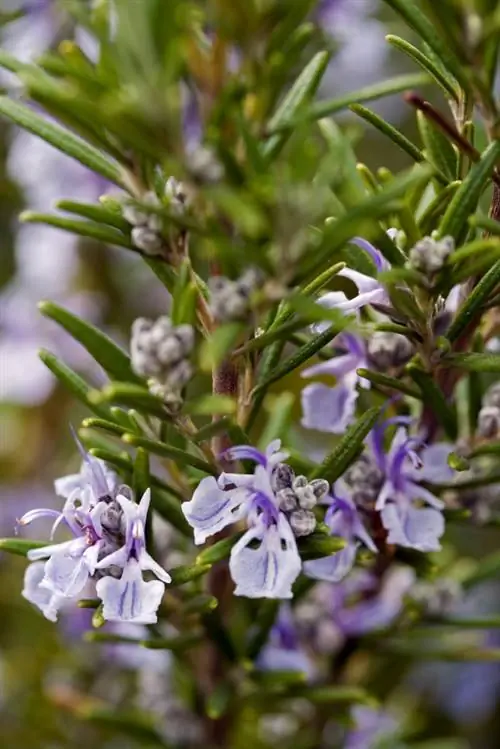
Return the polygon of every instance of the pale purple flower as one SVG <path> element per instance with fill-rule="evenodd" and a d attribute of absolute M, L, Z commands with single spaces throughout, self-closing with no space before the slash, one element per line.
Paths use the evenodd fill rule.
<path fill-rule="evenodd" d="M 334 496 L 325 517 L 325 523 L 329 526 L 331 534 L 342 537 L 346 540 L 346 546 L 338 552 L 329 556 L 305 562 L 303 571 L 309 576 L 316 579 L 332 582 L 339 582 L 350 572 L 354 564 L 359 543 L 363 543 L 367 548 L 376 553 L 377 549 L 363 525 L 357 509 L 351 498 Z"/>
<path fill-rule="evenodd" d="M 358 397 L 358 385 L 366 389 L 370 389 L 370 382 L 357 374 L 357 369 L 368 367 L 366 347 L 364 340 L 360 337 L 349 333 L 343 333 L 335 339 L 334 343 L 345 352 L 328 360 L 312 366 L 302 372 L 302 377 L 310 377 L 322 375 L 330 375 L 336 377 L 337 382 L 335 386 L 331 387 L 321 383 L 314 383 L 306 386 L 302 391 L 301 397 L 303 414 L 302 425 L 306 428 L 337 434 L 342 434 L 353 419 Z"/>
<path fill-rule="evenodd" d="M 390 746 L 386 743 L 392 736 L 393 740 L 396 730 L 397 724 L 393 717 L 386 712 L 382 710 L 362 705 L 357 705 L 351 709 L 351 715 L 356 726 L 348 732 L 343 749 L 376 749 L 383 746 Z"/>
<path fill-rule="evenodd" d="M 253 598 L 292 598 L 292 586 L 301 569 L 301 562 L 293 532 L 287 517 L 279 508 L 279 502 L 272 484 L 273 470 L 287 455 L 280 451 L 280 440 L 270 443 L 265 454 L 249 446 L 239 446 L 227 451 L 227 457 L 232 460 L 252 460 L 257 464 L 253 474 L 222 473 L 217 481 L 213 476 L 202 480 L 195 491 L 191 500 L 183 504 L 182 508 L 187 520 L 194 530 L 195 543 L 199 544 L 229 525 L 246 518 L 248 529 L 232 548 L 229 566 L 232 578 L 236 585 L 235 594 Z"/>
<path fill-rule="evenodd" d="M 41 518 L 48 517 L 54 521 L 52 536 L 62 524 L 73 534 L 70 540 L 30 550 L 27 557 L 35 563 L 26 572 L 24 596 L 40 608 L 48 618 L 54 619 L 61 602 L 81 595 L 88 582 L 97 580 L 96 591 L 103 604 L 103 617 L 111 621 L 153 623 L 164 591 L 164 582 L 170 582 L 170 575 L 147 553 L 145 538 L 146 519 L 150 503 L 150 490 L 146 491 L 138 505 L 127 496 L 130 488 L 118 486 L 116 476 L 100 461 L 85 454 L 82 449 L 84 460 L 80 473 L 64 477 L 56 481 L 56 492 L 66 499 L 61 512 L 51 509 L 37 509 L 29 511 L 19 521 L 19 525 L 26 525 Z M 144 582 L 142 575 L 143 571 L 151 571 L 160 581 Z M 40 567 L 40 560 L 46 560 Z"/>
<path fill-rule="evenodd" d="M 405 427 L 398 427 L 387 455 L 383 445 L 383 427 L 378 427 L 373 430 L 371 439 L 373 454 L 379 469 L 384 476 L 384 480 L 375 504 L 375 509 L 381 512 L 382 523 L 388 532 L 388 542 L 424 551 L 436 551 L 441 548 L 439 540 L 444 532 L 444 518 L 440 511 L 444 505 L 443 501 L 436 497 L 432 492 L 421 485 L 420 481 L 437 482 L 445 482 L 450 480 L 454 474 L 447 461 L 448 456 L 452 450 L 452 446 L 445 443 L 438 443 L 428 446 L 419 438 L 409 437 Z M 423 501 L 427 506 L 420 506 Z"/>
<path fill-rule="evenodd" d="M 280 608 L 276 621 L 271 630 L 268 641 L 260 653 L 257 662 L 258 667 L 266 671 L 295 671 L 305 673 L 308 677 L 312 676 L 313 670 L 312 664 L 300 643 L 294 622 L 292 610 L 288 604 L 283 604 Z"/>
<path fill-rule="evenodd" d="M 346 313 L 354 312 L 370 304 L 389 304 L 389 299 L 385 287 L 374 277 L 349 268 L 343 268 L 337 275 L 348 279 L 353 282 L 357 290 L 357 294 L 352 299 L 348 299 L 344 292 L 338 291 L 330 292 L 322 296 L 317 302 L 328 309 L 337 309 Z M 390 265 L 379 250 L 367 241 L 359 237 L 355 237 L 349 241 L 360 247 L 370 256 L 378 273 L 389 269 Z"/>

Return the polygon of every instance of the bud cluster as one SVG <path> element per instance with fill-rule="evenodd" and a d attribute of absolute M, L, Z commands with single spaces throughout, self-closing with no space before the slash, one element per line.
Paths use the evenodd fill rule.
<path fill-rule="evenodd" d="M 380 371 L 385 372 L 391 369 L 401 367 L 409 361 L 414 353 L 414 348 L 412 344 L 406 336 L 396 333 L 381 331 L 377 331 L 367 340 L 367 353 L 370 364 Z"/>
<path fill-rule="evenodd" d="M 374 459 L 367 453 L 363 453 L 347 470 L 342 477 L 346 483 L 351 489 L 351 495 L 356 506 L 360 509 L 371 509 L 379 494 L 384 482 L 384 474 L 377 465 Z"/>
<path fill-rule="evenodd" d="M 434 617 L 449 615 L 461 600 L 463 591 L 461 585 L 455 580 L 448 578 L 443 578 L 433 582 L 421 582 L 414 586 L 411 595 L 412 600 L 419 605 L 427 616 Z"/>
<path fill-rule="evenodd" d="M 447 236 L 437 240 L 428 235 L 416 243 L 412 248 L 409 253 L 408 267 L 418 271 L 428 276 L 433 276 L 442 269 L 447 259 L 455 249 L 455 243 L 453 237 Z"/>
<path fill-rule="evenodd" d="M 495 383 L 485 393 L 482 400 L 482 406 L 479 413 L 477 427 L 479 436 L 487 438 L 496 438 L 500 433 L 500 383 Z"/>
<path fill-rule="evenodd" d="M 234 281 L 223 276 L 217 276 L 210 278 L 208 283 L 210 294 L 209 306 L 215 320 L 222 322 L 244 319 L 249 312 L 251 295 L 262 279 L 262 275 L 258 269 L 250 268 L 238 279 Z"/>
<path fill-rule="evenodd" d="M 317 503 L 323 499 L 329 492 L 329 486 L 328 481 L 321 479 L 315 479 L 309 483 L 305 476 L 295 476 L 293 469 L 285 464 L 279 464 L 276 468 L 273 475 L 273 487 L 279 503 L 279 508 L 287 517 L 294 534 L 298 537 L 310 535 L 316 529 L 316 518 L 313 510 Z"/>
<path fill-rule="evenodd" d="M 161 235 L 162 227 L 162 219 L 158 214 L 147 211 L 147 205 L 156 208 L 160 207 L 160 201 L 154 192 L 150 191 L 144 195 L 142 201 L 146 207 L 139 207 L 131 203 L 124 203 L 122 210 L 122 214 L 126 221 L 132 225 L 131 237 L 134 245 L 148 255 L 154 256 L 160 254 L 164 244 L 164 241 Z"/>
<path fill-rule="evenodd" d="M 163 316 L 154 321 L 140 317 L 133 323 L 130 348 L 131 352 L 132 367 L 136 373 L 148 379 L 149 388 L 151 392 L 162 397 L 169 405 L 178 405 L 181 400 L 181 392 L 193 375 L 193 370 L 189 358 L 192 352 L 194 344 L 194 330 L 192 326 L 187 324 L 173 326 L 169 316 Z"/>

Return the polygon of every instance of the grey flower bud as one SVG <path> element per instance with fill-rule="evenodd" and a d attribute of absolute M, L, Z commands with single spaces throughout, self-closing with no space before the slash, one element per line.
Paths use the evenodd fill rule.
<path fill-rule="evenodd" d="M 495 407 L 500 409 L 500 382 L 495 383 L 487 389 L 483 397 L 482 401 L 482 405 L 485 406 Z"/>
<path fill-rule="evenodd" d="M 311 510 L 317 503 L 316 497 L 313 489 L 309 484 L 304 487 L 299 487 L 295 489 L 295 493 L 297 497 L 299 504 L 301 508 L 307 510 Z"/>
<path fill-rule="evenodd" d="M 308 482 L 307 478 L 303 475 L 299 475 L 293 480 L 293 484 L 292 485 L 294 490 L 301 489 L 307 486 Z"/>
<path fill-rule="evenodd" d="M 193 375 L 193 369 L 190 363 L 186 360 L 181 360 L 174 368 L 169 371 L 165 382 L 174 390 L 180 390 L 187 384 Z"/>
<path fill-rule="evenodd" d="M 410 251 L 408 265 L 412 268 L 428 275 L 432 275 L 441 270 L 445 262 L 449 256 L 454 250 L 455 244 L 453 237 L 447 236 L 437 241 L 431 237 L 425 237 L 417 243 Z"/>
<path fill-rule="evenodd" d="M 100 516 L 100 521 L 103 528 L 110 533 L 116 534 L 122 531 L 123 519 L 123 510 L 119 503 L 115 500 L 112 500 L 107 506 Z"/>
<path fill-rule="evenodd" d="M 296 537 L 298 537 L 310 535 L 315 529 L 316 525 L 316 519 L 314 513 L 308 510 L 301 509 L 292 512 L 289 518 L 290 525 Z"/>
<path fill-rule="evenodd" d="M 432 583 L 424 582 L 415 585 L 412 591 L 411 596 L 414 601 L 420 605 L 428 616 L 443 616 L 449 614 L 463 597 L 463 591 L 461 585 L 454 579 L 444 578 Z"/>
<path fill-rule="evenodd" d="M 145 227 L 134 227 L 131 232 L 131 236 L 134 246 L 141 250 L 148 255 L 155 255 L 159 254 L 163 246 L 163 239 L 157 232 Z"/>
<path fill-rule="evenodd" d="M 187 166 L 194 178 L 201 182 L 212 183 L 218 182 L 222 178 L 224 173 L 222 165 L 217 159 L 215 154 L 212 149 L 201 145 L 187 153 Z"/>
<path fill-rule="evenodd" d="M 165 195 L 169 203 L 172 214 L 179 216 L 185 213 L 188 202 L 188 195 L 184 185 L 173 177 L 169 177 L 165 185 Z"/>
<path fill-rule="evenodd" d="M 414 352 L 414 348 L 410 341 L 402 334 L 381 331 L 377 331 L 368 339 L 367 346 L 367 351 L 370 362 L 379 370 L 385 371 L 393 367 L 398 367 L 408 362 Z"/>
<path fill-rule="evenodd" d="M 291 488 L 284 488 L 279 490 L 276 494 L 278 501 L 280 510 L 284 512 L 291 512 L 298 509 L 298 505 L 297 498 L 294 492 Z"/>
<path fill-rule="evenodd" d="M 495 438 L 500 432 L 500 409 L 495 406 L 484 406 L 480 411 L 478 417 L 477 430 L 479 435 L 486 438 Z"/>
<path fill-rule="evenodd" d="M 130 224 L 135 227 L 142 227 L 146 226 L 148 219 L 148 213 L 143 209 L 134 204 L 130 203 L 125 203 L 122 207 L 122 214 L 124 219 Z"/>
<path fill-rule="evenodd" d="M 359 506 L 372 503 L 377 499 L 380 490 L 384 481 L 384 476 L 382 472 L 371 457 L 367 453 L 363 453 L 358 460 L 351 465 L 344 474 L 344 481 L 351 487 L 354 501 Z"/>
<path fill-rule="evenodd" d="M 312 489 L 315 495 L 317 502 L 321 501 L 330 491 L 330 486 L 328 481 L 324 479 L 315 479 L 308 484 Z"/>
<path fill-rule="evenodd" d="M 291 488 L 295 475 L 294 470 L 288 465 L 280 462 L 274 469 L 272 476 L 272 486 L 274 491 L 278 492 L 282 489 Z"/>

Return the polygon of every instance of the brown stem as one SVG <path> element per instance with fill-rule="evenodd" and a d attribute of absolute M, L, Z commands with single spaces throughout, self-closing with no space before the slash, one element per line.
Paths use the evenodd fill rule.
<path fill-rule="evenodd" d="M 430 120 L 462 150 L 474 163 L 481 159 L 481 154 L 459 131 L 444 115 L 433 107 L 433 105 L 423 99 L 417 93 L 411 92 L 404 96 L 405 101 L 423 113 L 426 118 Z M 500 185 L 500 177 L 497 173 L 493 173 L 492 178 L 496 185 Z"/>

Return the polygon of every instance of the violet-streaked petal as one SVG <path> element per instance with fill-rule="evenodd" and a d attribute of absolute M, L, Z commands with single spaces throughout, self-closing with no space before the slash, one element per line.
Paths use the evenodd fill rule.
<path fill-rule="evenodd" d="M 409 476 L 416 481 L 426 481 L 434 483 L 448 482 L 453 479 L 455 472 L 448 464 L 448 458 L 454 447 L 450 443 L 440 442 L 423 448 L 419 454 L 422 464 L 420 468 L 416 468 L 412 466 L 405 468 L 405 476 Z"/>
<path fill-rule="evenodd" d="M 56 544 L 52 544 L 39 548 L 35 548 L 28 551 L 27 558 L 31 561 L 35 561 L 43 559 L 48 559 L 52 554 L 61 552 L 60 551 L 72 548 L 75 540 L 74 539 L 66 542 Z"/>
<path fill-rule="evenodd" d="M 171 583 L 171 576 L 162 568 L 160 564 L 155 561 L 147 551 L 143 549 L 140 554 L 138 560 L 141 570 L 146 571 L 150 571 L 160 580 L 165 583 Z"/>
<path fill-rule="evenodd" d="M 285 450 L 281 450 L 281 439 L 276 439 L 270 442 L 265 451 L 265 455 L 267 460 L 267 467 L 270 468 L 274 467 L 277 464 L 286 461 L 289 456 L 289 452 Z"/>
<path fill-rule="evenodd" d="M 267 671 L 280 671 L 301 672 L 311 677 L 313 669 L 311 662 L 306 653 L 298 649 L 287 649 L 269 644 L 264 647 L 259 655 L 257 662 L 258 668 Z"/>
<path fill-rule="evenodd" d="M 306 428 L 336 434 L 342 434 L 354 418 L 358 392 L 356 387 L 357 377 L 349 375 L 343 379 L 341 383 L 332 388 L 320 383 L 310 384 L 303 389 L 301 394 L 302 410 L 303 414 L 301 423 Z"/>
<path fill-rule="evenodd" d="M 67 548 L 59 552 L 53 553 L 45 565 L 45 575 L 41 583 L 41 587 L 47 588 L 58 595 L 68 598 L 72 598 L 78 595 L 84 588 L 89 578 L 89 570 L 84 556 L 85 546 L 75 544 L 72 549 Z"/>
<path fill-rule="evenodd" d="M 218 532 L 227 526 L 238 521 L 247 513 L 250 496 L 249 491 L 244 488 L 240 488 L 224 491 L 219 488 L 217 481 L 214 477 L 205 477 L 200 483 L 196 489 L 191 500 L 180 505 L 188 522 L 194 530 L 194 538 L 195 544 L 202 544 L 210 536 Z"/>
<path fill-rule="evenodd" d="M 246 474 L 222 472 L 217 481 L 217 482 L 220 489 L 233 488 L 235 487 L 240 488 L 247 488 L 252 486 L 254 482 L 254 478 L 253 474 Z"/>
<path fill-rule="evenodd" d="M 388 500 L 393 499 L 395 500 L 397 496 L 397 493 L 391 481 L 386 480 L 382 486 L 379 492 L 375 505 L 375 509 L 379 511 L 385 507 Z"/>
<path fill-rule="evenodd" d="M 23 597 L 38 608 L 49 621 L 53 622 L 57 621 L 57 613 L 65 599 L 40 585 L 45 575 L 45 562 L 35 562 L 27 566 L 24 577 L 24 586 L 22 592 Z"/>
<path fill-rule="evenodd" d="M 266 455 L 253 446 L 247 445 L 238 445 L 225 450 L 222 456 L 229 460 L 250 460 L 258 464 L 266 466 L 267 462 L 267 458 Z"/>
<path fill-rule="evenodd" d="M 345 293 L 341 291 L 333 291 L 325 294 L 318 299 L 317 303 L 327 309 L 342 309 L 344 304 L 346 304 L 349 300 Z M 314 323 L 311 327 L 311 331 L 315 334 L 320 334 L 330 328 L 331 322 L 322 322 Z"/>
<path fill-rule="evenodd" d="M 334 356 L 330 359 L 319 363 L 307 368 L 301 372 L 301 376 L 305 378 L 322 375 L 329 375 L 339 379 L 361 367 L 360 358 L 351 354 Z"/>
<path fill-rule="evenodd" d="M 107 555 L 100 560 L 96 565 L 96 569 L 105 569 L 111 566 L 125 567 L 129 560 L 129 555 L 128 551 L 127 546 L 122 546 L 117 550 Z"/>
<path fill-rule="evenodd" d="M 411 506 L 403 507 L 393 503 L 387 503 L 381 513 L 381 517 L 384 527 L 388 532 L 387 542 L 393 544 L 416 549 L 423 552 L 438 551 L 442 548 L 439 540 L 445 529 L 444 517 L 438 510 L 431 508 L 415 508 Z"/>
<path fill-rule="evenodd" d="M 413 481 L 407 480 L 405 482 L 404 494 L 406 498 L 414 500 L 424 500 L 432 507 L 438 510 L 445 508 L 445 502 L 437 497 L 428 490 Z"/>
<path fill-rule="evenodd" d="M 17 520 L 17 525 L 25 526 L 39 519 L 45 518 L 47 517 L 59 519 L 61 516 L 61 512 L 56 510 L 50 509 L 41 508 L 28 511 Z"/>
<path fill-rule="evenodd" d="M 233 547 L 229 564 L 231 576 L 236 585 L 235 594 L 252 598 L 262 598 L 285 599 L 292 597 L 292 584 L 300 573 L 301 563 L 295 540 L 287 519 L 281 513 L 277 525 L 273 524 L 266 528 L 263 524 L 251 527 Z M 256 540 L 259 544 L 257 549 L 249 545 Z"/>
<path fill-rule="evenodd" d="M 356 237 L 350 240 L 351 243 L 356 245 L 365 251 L 371 258 L 376 267 L 377 271 L 380 272 L 389 268 L 390 267 L 388 262 L 379 250 L 366 240 L 360 237 Z"/>
<path fill-rule="evenodd" d="M 131 622 L 142 624 L 157 623 L 157 612 L 163 596 L 165 587 L 164 583 L 157 580 L 148 582 L 143 580 L 139 565 L 136 560 L 130 560 L 124 569 L 120 579 L 107 576 L 98 581 L 96 587 L 97 594 L 103 605 L 103 617 L 108 621 Z"/>
<path fill-rule="evenodd" d="M 355 562 L 357 546 L 356 542 L 350 542 L 346 547 L 339 551 L 326 557 L 321 558 L 304 562 L 304 573 L 308 576 L 314 579 L 330 582 L 340 582 L 351 570 Z"/>

